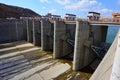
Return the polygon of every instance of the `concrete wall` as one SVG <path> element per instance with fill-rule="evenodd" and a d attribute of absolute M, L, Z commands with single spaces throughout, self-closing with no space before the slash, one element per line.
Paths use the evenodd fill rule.
<path fill-rule="evenodd" d="M 106 40 L 107 33 L 108 27 L 109 26 L 91 26 L 91 32 L 93 32 L 94 36 L 94 42 L 99 45 L 101 41 L 102 42 L 105 42 Z"/>
<path fill-rule="evenodd" d="M 81 22 L 77 21 L 76 24 L 76 30 L 75 43 L 74 54 L 73 69 L 75 70 L 79 70 L 84 67 L 88 65 L 93 59 L 93 54 L 91 54 L 90 46 L 92 43 L 93 42 L 90 36 L 90 27 L 88 23 L 89 22 Z"/>
<path fill-rule="evenodd" d="M 53 51 L 53 43 L 54 37 L 53 39 L 54 33 L 54 28 L 53 23 L 52 23 L 48 21 L 42 20 L 41 23 L 41 41 L 42 39 L 41 44 L 42 50 L 47 51 Z"/>
<path fill-rule="evenodd" d="M 32 25 L 33 23 L 33 44 L 36 46 L 41 46 L 41 22 L 38 20 L 33 20 Z"/>
<path fill-rule="evenodd" d="M 94 59 L 95 55 L 92 53 L 95 53 L 91 51 L 90 46 L 91 44 L 95 44 L 95 45 L 99 46 L 101 42 L 105 42 L 106 40 L 107 31 L 108 27 L 106 26 L 91 26 L 87 23 L 89 22 L 81 22 L 77 21 L 76 26 L 76 33 L 75 42 L 74 55 L 74 59 L 73 68 L 74 70 L 78 70 L 86 66 Z"/>
<path fill-rule="evenodd" d="M 53 57 L 56 58 L 60 58 L 69 54 L 72 52 L 72 47 L 67 43 L 67 39 L 71 37 L 70 36 L 74 39 L 74 36 L 73 36 L 75 32 L 74 29 L 76 28 L 74 26 L 70 26 L 65 24 L 64 22 L 60 21 L 55 21 L 54 24 L 54 53 Z"/>
<path fill-rule="evenodd" d="M 76 26 L 75 24 L 74 24 L 66 24 L 65 28 L 66 26 L 66 33 L 67 37 L 73 39 L 71 40 L 75 40 L 75 38 Z"/>
<path fill-rule="evenodd" d="M 32 43 L 33 41 L 33 20 L 28 20 L 26 26 L 27 24 L 27 41 Z"/>
<path fill-rule="evenodd" d="M 27 40 L 27 33 L 26 22 L 21 20 L 0 20 L 0 43 L 5 43 L 12 42 L 16 41 Z"/>

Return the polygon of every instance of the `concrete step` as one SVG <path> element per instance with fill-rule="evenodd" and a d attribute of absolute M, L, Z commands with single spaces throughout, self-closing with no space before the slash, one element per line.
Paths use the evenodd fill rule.
<path fill-rule="evenodd" d="M 29 43 L 25 43 L 27 44 L 22 44 L 11 47 L 0 49 L 0 52 L 7 51 L 18 48 L 27 47 L 33 46 L 33 44 Z"/>
<path fill-rule="evenodd" d="M 47 62 L 37 66 L 23 73 L 12 78 L 9 80 L 24 80 L 30 77 L 36 73 L 37 73 L 43 70 L 52 65 L 56 63 L 56 61 L 51 61 L 53 62 Z"/>
<path fill-rule="evenodd" d="M 55 62 L 49 59 L 43 59 L 42 61 L 39 62 L 37 62 L 37 64 L 36 63 L 32 63 L 29 65 L 24 67 L 19 68 L 13 71 L 10 71 L 10 72 L 5 73 L 5 74 L 1 75 L 2 77 L 4 77 L 4 79 L 10 79 L 18 75 L 24 74 L 22 74 L 36 67 L 37 66 L 43 65 L 44 63 L 46 63 L 46 62 Z M 44 70 L 44 68 L 47 68 L 45 67 L 43 68 L 42 70 Z M 47 67 L 49 67 L 48 65 Z M 35 79 L 37 79 L 35 78 Z M 51 66 L 51 65 L 50 66 Z M 36 72 L 37 73 L 37 72 Z M 26 76 L 26 75 L 25 75 Z M 29 79 L 28 79 L 29 80 Z M 32 80 L 32 79 L 31 80 Z"/>
<path fill-rule="evenodd" d="M 27 47 L 17 48 L 13 49 L 0 52 L 0 55 L 3 55 L 8 54 L 13 52 L 20 51 L 32 48 L 34 48 L 34 46 L 31 46 Z"/>
<path fill-rule="evenodd" d="M 35 50 L 37 51 L 31 51 L 25 54 L 22 54 L 11 57 L 5 58 L 0 60 L 0 76 L 6 80 L 7 80 L 17 75 L 18 75 L 24 71 L 24 72 L 30 69 L 34 66 L 34 67 L 39 64 L 40 66 L 41 62 L 43 65 L 43 62 L 41 61 L 47 62 L 45 60 L 51 59 L 53 57 L 49 55 L 45 54 L 47 53 L 42 53 L 42 55 L 40 50 Z M 28 65 L 22 66 L 22 64 L 26 64 L 24 63 L 30 63 Z M 37 59 L 36 57 L 37 55 Z M 25 60 L 27 61 L 24 61 Z"/>
<path fill-rule="evenodd" d="M 1 75 L 2 78 L 6 80 L 7 80 L 15 76 L 20 74 L 21 73 L 22 73 L 32 68 L 32 65 L 28 65 L 28 66 L 21 67 L 15 70 L 8 72 L 5 73 Z"/>
<path fill-rule="evenodd" d="M 0 70 L 0 75 L 5 73 L 8 72 L 12 71 L 21 67 L 23 67 L 30 64 L 27 60 L 23 60 L 19 62 L 17 63 L 19 64 L 15 63 L 17 64 L 9 67 L 5 66 L 6 67 L 8 67 Z"/>
<path fill-rule="evenodd" d="M 17 45 L 25 44 L 29 42 L 23 41 L 19 41 L 17 42 L 13 42 L 4 44 L 0 44 L 0 49 L 9 48 L 9 47 L 13 47 Z"/>
<path fill-rule="evenodd" d="M 39 63 L 46 60 L 51 59 L 52 59 L 52 56 L 46 55 L 42 57 L 41 58 L 30 61 L 31 64 L 38 63 Z"/>
<path fill-rule="evenodd" d="M 68 64 L 67 63 L 63 64 L 64 63 L 58 63 L 54 66 L 50 67 L 50 68 L 39 73 L 40 77 L 44 80 L 52 80 L 60 75 L 64 73 L 72 67 Z"/>
<path fill-rule="evenodd" d="M 1 77 L 3 77 L 5 79 L 9 79 L 15 76 L 20 74 L 21 73 L 26 71 L 30 69 L 34 66 L 34 67 L 38 65 L 41 65 L 44 63 L 41 61 L 44 61 L 48 59 L 52 58 L 52 57 L 48 55 L 45 55 L 39 59 L 37 59 L 29 61 L 30 63 L 30 64 L 25 66 L 19 67 L 16 69 L 16 66 L 22 65 L 17 63 L 20 63 L 16 61 L 14 64 L 16 63 L 19 65 L 15 65 L 11 66 L 14 67 L 14 71 L 13 68 L 9 67 L 8 66 L 9 70 L 8 68 L 6 72 L 6 69 L 3 70 L 2 68 L 2 72 L 5 72 L 1 74 L 0 73 Z M 19 59 L 23 58 L 25 57 L 22 57 Z M 12 65 L 10 64 L 8 63 L 8 65 Z M 22 54 L 21 56 L 23 56 Z M 13 58 L 13 60 L 14 60 L 14 59 Z M 50 60 L 49 59 L 49 61 L 50 61 Z M 22 62 L 22 64 L 23 64 L 23 63 Z M 37 63 L 37 64 L 36 65 L 36 63 Z M 38 63 L 39 63 L 40 64 L 38 64 Z M 7 66 L 7 65 L 6 64 L 6 66 Z"/>
<path fill-rule="evenodd" d="M 33 74 L 35 75 L 28 77 L 30 78 L 24 79 L 27 80 L 43 80 L 40 76 L 39 74 Z"/>
<path fill-rule="evenodd" d="M 23 59 L 19 59 L 19 60 L 12 61 L 8 63 L 0 65 L 0 70 L 2 70 L 13 66 L 18 65 L 21 63 L 26 62 L 29 60 L 24 58 Z"/>
<path fill-rule="evenodd" d="M 1 48 L 1 53 L 2 55 L 0 55 L 0 80 L 31 80 L 62 80 L 77 80 L 82 78 L 79 78 L 77 72 L 74 74 L 70 76 L 69 75 L 69 70 L 71 73 L 71 66 L 65 62 L 60 60 L 52 59 L 52 55 L 50 53 L 52 52 L 49 52 L 41 51 L 41 48 L 39 47 L 35 47 L 31 44 L 27 43 L 17 43 L 13 44 L 7 44 L 7 48 L 4 44 L 5 49 Z M 66 77 L 64 78 L 62 78 L 64 75 L 64 73 Z M 89 80 L 85 78 L 84 78 L 83 80 Z M 2 54 L 4 51 L 5 53 L 6 54 Z M 30 48 L 27 47 L 31 46 L 30 47 Z M 74 77 L 78 76 L 77 77 L 77 78 Z M 61 79 L 58 79 L 59 78 Z"/>
<path fill-rule="evenodd" d="M 40 50 L 40 48 L 36 47 L 28 49 L 27 50 L 19 51 L 14 52 L 3 55 L 0 56 L 0 60 L 7 58 L 12 57 L 23 54 L 28 53 L 33 51 Z"/>
<path fill-rule="evenodd" d="M 23 59 L 25 57 L 22 55 L 18 55 L 20 56 L 17 56 L 5 59 L 0 60 L 0 65 L 3 65 L 9 63 L 13 61 L 16 61 L 20 59 Z"/>

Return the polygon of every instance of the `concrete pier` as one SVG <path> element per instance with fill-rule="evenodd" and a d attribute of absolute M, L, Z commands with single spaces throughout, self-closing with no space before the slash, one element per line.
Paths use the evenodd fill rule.
<path fill-rule="evenodd" d="M 27 25 L 28 23 L 27 30 L 27 41 L 29 42 L 33 42 L 33 25 L 32 20 L 28 20 Z"/>
<path fill-rule="evenodd" d="M 64 56 L 70 53 L 71 51 L 71 47 L 68 45 L 67 40 L 67 36 L 68 38 L 67 34 L 66 29 L 67 31 L 66 24 L 64 22 L 60 21 L 54 21 L 54 49 L 53 53 L 54 51 L 53 57 L 55 58 L 59 58 Z"/>
<path fill-rule="evenodd" d="M 90 63 L 90 59 L 89 61 L 90 58 L 89 53 L 90 53 L 86 46 L 84 46 L 85 42 L 85 41 L 89 39 L 90 28 L 88 24 L 88 22 L 81 22 L 77 21 L 76 24 L 76 31 L 75 42 L 74 55 L 73 68 L 74 70 L 78 70 L 84 67 Z"/>
<path fill-rule="evenodd" d="M 41 23 L 41 41 L 42 39 L 41 44 L 42 50 L 46 51 L 50 51 L 53 50 L 53 37 L 54 33 L 52 32 L 54 32 L 54 28 L 53 24 L 48 21 L 42 20 Z"/>
<path fill-rule="evenodd" d="M 64 39 L 63 35 L 65 35 L 65 23 L 64 22 L 60 22 L 54 21 L 54 49 L 53 54 L 54 52 L 53 56 L 54 58 L 58 58 L 62 56 L 63 56 L 63 43 L 62 36 Z"/>
<path fill-rule="evenodd" d="M 33 22 L 33 44 L 36 46 L 41 46 L 41 24 L 39 20 L 33 20 L 32 24 Z"/>

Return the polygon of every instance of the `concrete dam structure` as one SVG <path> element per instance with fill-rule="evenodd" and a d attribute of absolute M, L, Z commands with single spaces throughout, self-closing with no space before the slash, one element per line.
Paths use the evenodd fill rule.
<path fill-rule="evenodd" d="M 94 44 L 98 45 L 102 42 L 105 42 L 106 38 L 107 30 L 108 27 L 106 26 L 102 26 L 98 27 L 94 26 L 90 26 L 88 22 L 75 21 L 77 22 L 74 24 L 70 24 L 63 21 L 56 21 L 52 22 L 48 21 L 41 21 L 41 41 L 42 39 L 41 44 L 42 50 L 47 50 L 45 51 L 52 50 L 53 50 L 53 56 L 56 60 L 56 58 L 60 58 L 65 56 L 71 54 L 74 56 L 73 59 L 73 70 L 79 70 L 91 63 L 91 62 L 94 58 L 95 57 L 93 53 L 90 48 L 90 45 Z"/>
<path fill-rule="evenodd" d="M 73 60 L 73 64 L 72 69 L 76 71 L 79 70 L 83 69 L 84 67 L 89 66 L 93 69 L 95 70 L 95 71 L 91 77 L 90 80 L 120 80 L 117 78 L 115 78 L 115 73 L 119 75 L 119 72 L 116 72 L 116 66 L 119 71 L 118 63 L 116 62 L 118 59 L 115 55 L 114 57 L 115 52 L 119 57 L 119 51 L 117 47 L 117 39 L 119 38 L 119 32 L 118 34 L 116 37 L 116 38 L 112 45 L 108 51 L 106 51 L 106 47 L 104 44 L 106 41 L 107 32 L 109 23 L 93 23 L 86 21 L 59 21 L 39 20 L 31 19 L 28 19 L 24 20 L 9 20 L 7 21 L 2 19 L 0 25 L 2 26 L 0 30 L 0 43 L 3 43 L 12 42 L 25 40 L 29 42 L 34 44 L 34 46 L 41 46 L 41 50 L 44 51 L 52 51 L 53 53 L 53 58 L 56 59 L 60 59 L 64 57 L 64 56 L 68 56 Z M 106 74 L 105 71 L 110 67 L 111 67 L 110 70 Z M 13 22 L 12 25 L 6 24 L 9 22 L 11 23 L 11 21 Z M 109 58 L 111 58 L 110 64 L 109 66 Z M 117 25 L 115 24 L 117 23 L 112 23 L 112 25 Z M 6 26 L 5 28 L 3 25 L 4 23 Z M 112 60 L 115 58 L 115 61 Z M 103 43 L 103 45 L 100 44 Z M 106 76 L 104 75 L 105 73 L 106 75 Z M 119 25 L 120 25 L 120 24 L 116 24 Z M 5 32 L 7 31 L 8 33 Z M 113 68 L 112 66 L 113 63 Z M 114 52 L 113 50 L 114 48 Z M 105 54 L 105 58 L 104 56 Z M 106 77 L 107 75 L 107 79 Z"/>

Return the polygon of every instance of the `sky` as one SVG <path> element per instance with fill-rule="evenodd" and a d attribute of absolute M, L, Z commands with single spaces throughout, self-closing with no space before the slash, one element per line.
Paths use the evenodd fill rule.
<path fill-rule="evenodd" d="M 100 12 L 101 14 L 101 16 L 108 17 L 112 17 L 112 13 L 115 12 L 120 12 L 120 0 L 0 0 L 0 3 L 2 3 L 10 5 L 17 6 L 25 8 L 28 8 L 32 10 L 41 15 L 46 15 L 47 13 L 51 13 L 57 15 L 61 15 L 63 18 L 66 13 L 74 14 L 78 15 L 76 16 L 82 18 L 87 18 L 87 13 L 90 11 Z"/>

